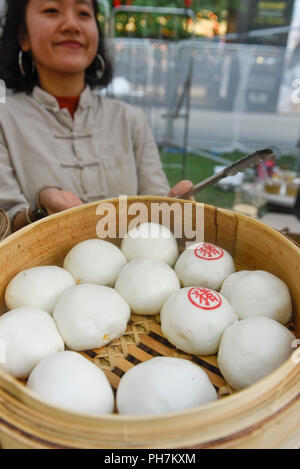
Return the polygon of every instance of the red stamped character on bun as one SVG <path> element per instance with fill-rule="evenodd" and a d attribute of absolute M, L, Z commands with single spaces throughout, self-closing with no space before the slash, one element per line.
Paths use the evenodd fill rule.
<path fill-rule="evenodd" d="M 195 248 L 194 253 L 198 258 L 206 260 L 216 260 L 222 258 L 224 254 L 224 252 L 221 248 L 210 243 L 201 243 Z"/>
<path fill-rule="evenodd" d="M 190 302 L 195 306 L 202 309 L 208 310 L 215 309 L 221 306 L 222 302 L 221 296 L 216 292 L 212 290 L 206 288 L 196 287 L 192 287 L 188 292 L 188 297 Z"/>

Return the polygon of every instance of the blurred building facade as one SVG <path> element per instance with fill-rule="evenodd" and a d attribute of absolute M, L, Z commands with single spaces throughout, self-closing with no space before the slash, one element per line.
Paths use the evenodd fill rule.
<path fill-rule="evenodd" d="M 256 0 L 241 0 L 237 13 L 236 28 L 236 32 L 241 35 L 240 42 L 244 42 L 267 45 L 286 46 L 288 38 L 288 32 L 284 34 L 278 34 L 274 33 L 269 35 L 264 35 L 253 37 L 247 37 L 248 31 L 271 29 L 290 26 L 292 20 L 295 3 L 295 0 L 274 0 L 270 1 Z"/>

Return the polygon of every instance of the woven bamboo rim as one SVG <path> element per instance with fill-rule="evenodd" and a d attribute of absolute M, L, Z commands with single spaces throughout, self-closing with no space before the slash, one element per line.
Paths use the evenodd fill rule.
<path fill-rule="evenodd" d="M 7 236 L 9 232 L 10 224 L 7 214 L 1 209 L 0 210 L 0 241 L 6 237 Z"/>
<path fill-rule="evenodd" d="M 287 362 L 269 376 L 247 389 L 233 394 L 220 374 L 215 357 L 192 357 L 174 348 L 161 334 L 158 316 L 150 317 L 132 315 L 126 333 L 106 347 L 82 353 L 103 369 L 115 390 L 123 373 L 136 364 L 157 355 L 176 356 L 190 359 L 206 370 L 222 398 L 217 402 L 187 411 L 155 417 L 139 417 L 115 415 L 99 418 L 75 414 L 48 406 L 41 402 L 17 380 L 0 371 L 0 440 L 3 447 L 14 447 L 45 448 L 49 447 L 80 448 L 192 448 L 300 447 L 300 425 L 298 416 L 300 409 L 300 394 L 299 390 L 300 368 L 297 350 Z M 253 219 L 227 211 L 205 205 L 205 240 L 219 245 L 231 252 L 238 261 L 238 268 L 263 268 L 278 275 L 288 283 L 294 300 L 294 324 L 297 336 L 300 337 L 300 291 L 299 278 L 300 250 L 281 234 Z M 2 242 L 0 246 L 0 262 L 3 266 L 0 276 L 0 297 L 2 299 L 6 283 L 22 268 L 52 262 L 59 265 L 69 248 L 81 240 L 95 237 L 94 229 L 97 219 L 95 214 L 98 203 L 93 203 L 48 218 L 23 229 Z M 141 197 L 138 201 L 172 203 L 174 199 Z M 51 256 L 45 247 L 46 243 L 51 243 Z M 113 203 L 117 208 L 118 200 L 113 199 L 104 202 Z M 128 198 L 128 204 L 135 203 L 137 198 Z M 13 265 L 7 260 L 14 255 Z M 254 245 L 256 250 L 249 254 Z"/>

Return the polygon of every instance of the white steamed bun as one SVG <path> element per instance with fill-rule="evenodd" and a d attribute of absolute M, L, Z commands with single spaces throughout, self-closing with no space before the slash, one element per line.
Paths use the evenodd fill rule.
<path fill-rule="evenodd" d="M 183 287 L 193 286 L 197 285 L 198 286 L 209 288 L 213 290 L 219 290 L 225 278 L 236 270 L 232 256 L 225 250 L 213 244 L 205 242 L 195 243 L 188 247 L 179 257 L 174 268 L 177 275 Z"/>
<path fill-rule="evenodd" d="M 10 281 L 6 289 L 5 296 L 5 301 L 8 309 L 12 309 L 20 307 L 31 307 L 41 309 L 51 314 L 60 296 L 69 288 L 76 284 L 71 274 L 62 268 L 55 266 L 38 266 L 20 272 Z"/>
<path fill-rule="evenodd" d="M 65 257 L 63 266 L 73 277 L 77 283 L 93 283 L 101 285 L 113 287 L 117 277 L 122 268 L 126 265 L 127 260 L 119 248 L 110 242 L 99 239 L 89 239 L 74 246 Z"/>
<path fill-rule="evenodd" d="M 80 351 L 101 347 L 120 335 L 125 332 L 128 321 L 130 317 L 130 309 L 128 305 L 120 295 L 114 289 L 104 286 L 92 284 L 82 284 L 71 288 L 62 295 L 55 307 L 53 317 L 57 325 L 59 331 L 68 347 L 73 350 Z"/>
<path fill-rule="evenodd" d="M 179 281 L 173 269 L 164 262 L 156 259 L 146 258 L 136 259 L 128 263 L 121 271 L 114 287 L 129 305 L 133 313 L 144 315 L 151 315 L 158 314 L 167 298 L 175 291 L 179 290 L 180 286 Z"/>
<path fill-rule="evenodd" d="M 121 249 L 129 261 L 136 259 L 136 258 L 147 257 L 161 260 L 172 267 L 175 263 L 179 254 L 177 242 L 172 232 L 165 226 L 155 223 L 144 223 L 129 231 L 124 239 L 122 240 Z"/>
<path fill-rule="evenodd" d="M 48 404 L 62 408 L 69 411 L 98 415 L 112 413 L 114 408 L 114 398 L 112 389 L 103 371 L 90 361 L 78 353 L 70 351 L 66 351 L 53 354 L 42 360 L 33 370 L 30 375 L 26 386 L 32 391 L 37 394 L 39 398 Z"/>
<path fill-rule="evenodd" d="M 117 407 L 120 414 L 156 414 L 184 410 L 208 403 L 217 399 L 217 394 L 206 373 L 198 366 L 187 360 L 183 359 L 168 357 L 157 357 L 141 363 L 127 371 L 120 381 L 117 393 Z"/>
<path fill-rule="evenodd" d="M 258 316 L 264 316 L 276 320 L 282 324 L 286 324 L 290 318 L 292 311 L 292 300 L 287 286 L 284 282 L 274 275 L 265 271 L 257 270 L 255 271 L 242 271 L 231 274 L 224 282 L 220 292 L 232 305 L 241 319 Z"/>
<path fill-rule="evenodd" d="M 3 369 L 17 378 L 26 378 L 37 363 L 45 357 L 55 352 L 64 350 L 64 343 L 59 333 L 52 317 L 46 312 L 42 310 L 34 308 L 23 307 L 12 310 L 4 314 L 0 318 L 0 340 L 4 342 L 5 357 Z"/>
<path fill-rule="evenodd" d="M 293 351 L 292 346 L 292 342 L 296 337 L 284 326 L 272 319 L 264 317 L 256 317 L 241 320 L 236 322 L 227 328 L 222 337 L 218 354 L 218 362 L 221 373 L 232 388 L 236 390 L 240 390 L 255 383 L 273 371 L 287 360 Z"/>
<path fill-rule="evenodd" d="M 238 319 L 232 307 L 226 299 L 217 292 L 209 289 L 198 287 L 186 287 L 172 294 L 163 306 L 161 313 L 161 327 L 163 333 L 169 341 L 178 348 L 190 354 L 208 355 L 217 353 L 220 340 L 223 332 L 230 324 Z"/>

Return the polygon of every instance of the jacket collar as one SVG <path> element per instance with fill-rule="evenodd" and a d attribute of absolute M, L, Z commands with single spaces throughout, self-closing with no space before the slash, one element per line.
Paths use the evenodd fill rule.
<path fill-rule="evenodd" d="M 46 108 L 54 110 L 59 110 L 59 105 L 57 100 L 55 97 L 38 86 L 35 86 L 32 92 L 33 99 Z M 90 106 L 93 101 L 93 97 L 92 92 L 90 87 L 87 83 L 84 90 L 81 93 L 79 101 L 78 108 L 84 109 Z"/>

